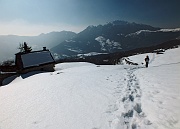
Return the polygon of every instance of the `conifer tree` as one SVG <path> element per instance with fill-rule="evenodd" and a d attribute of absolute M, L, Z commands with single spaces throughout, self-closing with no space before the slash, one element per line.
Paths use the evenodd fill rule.
<path fill-rule="evenodd" d="M 32 48 L 30 46 L 29 47 L 25 41 L 24 43 L 20 44 L 19 43 L 19 47 L 18 50 L 19 48 L 21 53 L 22 52 L 28 53 L 32 51 Z"/>

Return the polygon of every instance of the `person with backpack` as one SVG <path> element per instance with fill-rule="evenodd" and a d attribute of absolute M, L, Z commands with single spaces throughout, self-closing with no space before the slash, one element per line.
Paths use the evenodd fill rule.
<path fill-rule="evenodd" d="M 147 55 L 145 59 L 146 67 L 147 69 L 149 62 L 149 56 Z"/>

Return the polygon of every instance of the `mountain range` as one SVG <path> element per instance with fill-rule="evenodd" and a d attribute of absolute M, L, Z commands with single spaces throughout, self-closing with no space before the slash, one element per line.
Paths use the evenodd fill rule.
<path fill-rule="evenodd" d="M 84 30 L 76 35 L 75 37 L 70 40 L 66 40 L 51 49 L 53 52 L 59 54 L 60 56 L 61 57 L 66 56 L 64 57 L 71 56 L 76 56 L 79 54 L 85 54 L 95 52 L 99 54 L 100 53 L 106 53 L 123 52 L 131 50 L 138 48 L 147 47 L 157 45 L 161 43 L 176 39 L 180 37 L 180 29 L 164 29 L 147 25 L 134 23 L 131 23 L 123 21 L 114 21 L 103 25 L 93 26 L 89 26 Z"/>
<path fill-rule="evenodd" d="M 0 43 L 2 47 L 0 47 L 0 61 L 5 60 L 9 58 L 13 58 L 13 55 L 19 51 L 18 48 L 20 43 L 27 42 L 29 46 L 31 46 L 33 50 L 38 50 L 45 46 L 58 58 L 76 57 L 79 55 L 89 55 L 89 53 L 98 54 L 112 53 L 119 52 L 124 52 L 135 49 L 145 47 L 154 46 L 171 40 L 180 39 L 180 28 L 174 29 L 164 29 L 159 27 L 155 27 L 148 25 L 135 23 L 131 23 L 126 21 L 122 21 L 116 20 L 117 21 L 110 22 L 103 25 L 93 26 L 89 26 L 78 34 L 69 31 L 53 32 L 45 34 L 41 34 L 37 36 L 15 36 L 17 35 L 0 36 Z"/>

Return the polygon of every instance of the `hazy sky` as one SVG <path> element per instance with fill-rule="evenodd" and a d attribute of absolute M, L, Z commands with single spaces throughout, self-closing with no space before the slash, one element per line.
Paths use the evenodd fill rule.
<path fill-rule="evenodd" d="M 53 31 L 57 31 L 68 30 L 76 32 L 79 32 L 86 28 L 87 26 L 92 25 L 104 24 L 111 21 L 116 20 L 123 20 L 133 22 L 148 24 L 156 27 L 173 28 L 180 28 L 180 0 L 0 0 L 0 35 L 6 35 L 10 34 L 19 35 L 37 35 L 41 33 L 47 33 Z"/>

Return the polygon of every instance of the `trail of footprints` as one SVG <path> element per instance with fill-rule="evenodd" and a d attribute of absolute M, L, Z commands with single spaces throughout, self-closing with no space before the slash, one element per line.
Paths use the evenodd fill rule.
<path fill-rule="evenodd" d="M 122 113 L 123 118 L 124 116 L 124 121 L 127 126 L 128 129 L 136 129 L 137 127 L 137 125 L 135 121 L 131 121 L 134 119 L 131 119 L 137 117 L 133 115 L 141 115 L 139 116 L 143 115 L 142 109 L 141 106 L 141 97 L 142 93 L 137 79 L 135 75 L 133 73 L 134 70 L 129 69 L 128 71 L 127 69 L 127 85 L 126 94 L 122 99 L 123 104 L 124 102 L 124 107 L 126 112 L 124 113 Z"/>
<path fill-rule="evenodd" d="M 118 121 L 118 123 L 116 120 L 115 124 L 111 124 L 114 125 L 110 127 L 113 129 L 119 129 L 117 128 L 126 129 L 138 129 L 139 127 L 140 126 L 145 125 L 143 126 L 147 126 L 153 123 L 150 122 L 150 121 L 145 118 L 146 116 L 142 109 L 141 100 L 142 92 L 140 88 L 140 86 L 138 80 L 134 74 L 135 69 L 131 68 L 130 69 L 126 69 L 127 71 L 127 77 L 125 80 L 127 84 L 127 87 L 122 89 L 124 90 L 121 92 L 121 96 L 117 106 L 117 102 L 116 105 L 116 107 L 120 106 L 124 108 L 124 111 L 120 111 L 121 114 L 118 114 L 121 116 L 117 117 Z"/>

